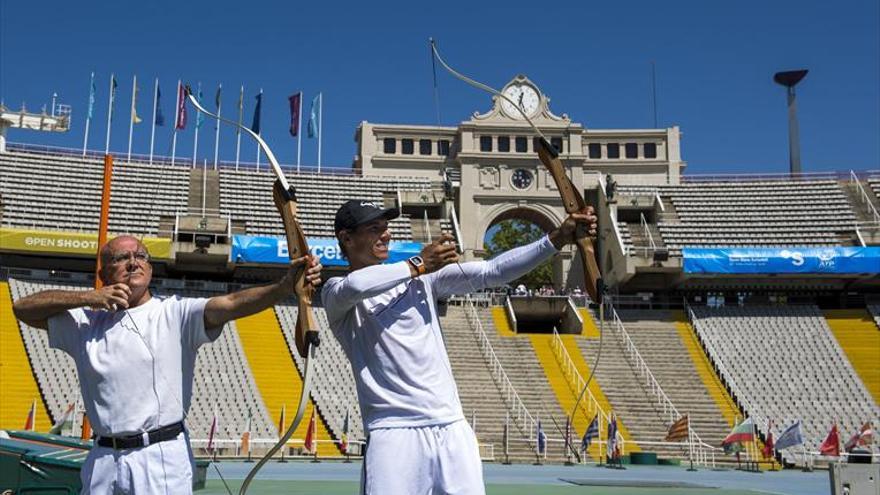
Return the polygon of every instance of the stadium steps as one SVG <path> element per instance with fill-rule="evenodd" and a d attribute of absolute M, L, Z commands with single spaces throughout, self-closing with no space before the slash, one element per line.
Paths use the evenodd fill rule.
<path fill-rule="evenodd" d="M 564 411 L 571 412 L 581 391 L 577 389 L 577 385 L 568 381 L 564 376 L 561 365 L 552 348 L 553 335 L 544 334 L 532 334 L 527 336 L 530 340 L 550 386 L 556 394 L 556 398 Z M 580 413 L 575 414 L 573 422 L 573 438 L 578 439 L 582 438 L 590 422 L 597 412 L 589 406 L 587 399 L 582 399 L 579 406 Z M 589 375 L 589 369 L 578 351 L 575 335 L 561 335 L 563 343 L 582 376 L 585 380 Z M 597 382 L 593 380 L 588 387 L 598 401 L 601 408 L 607 412 L 611 411 L 611 407 Z M 632 438 L 623 421 L 618 420 L 620 431 L 627 443 L 626 452 L 640 451 L 636 444 L 632 443 Z M 589 450 L 590 456 L 598 462 L 600 453 L 598 443 L 594 443 Z M 603 422 L 602 438 L 607 441 L 605 426 Z"/>
<path fill-rule="evenodd" d="M 215 170 L 208 170 L 198 167 L 191 170 L 189 181 L 188 208 L 192 211 L 199 211 L 202 207 L 202 198 L 203 194 L 205 198 L 205 207 L 207 211 L 217 212 L 220 208 L 220 185 L 219 172 Z M 205 188 L 203 188 L 203 179 Z"/>
<path fill-rule="evenodd" d="M 0 280 L 0 399 L 0 429 L 20 429 L 24 426 L 31 406 L 35 399 L 37 403 L 35 425 L 36 431 L 46 432 L 51 428 L 52 423 L 38 387 L 21 335 L 18 322 L 12 311 L 12 298 L 8 282 Z"/>
<path fill-rule="evenodd" d="M 841 187 L 856 217 L 859 222 L 874 222 L 872 211 L 864 202 L 861 191 L 856 184 L 847 179 L 841 182 Z M 869 192 L 868 197 L 874 208 L 880 209 L 880 200 L 874 195 Z M 871 190 L 870 184 L 866 183 L 861 183 L 866 192 Z"/>
<path fill-rule="evenodd" d="M 824 316 L 835 338 L 847 357 L 850 363 L 874 399 L 875 403 L 880 403 L 880 369 L 877 364 L 880 360 L 880 333 L 874 320 L 866 310 L 825 310 Z"/>
<path fill-rule="evenodd" d="M 290 354 L 274 310 L 270 308 L 253 315 L 235 320 L 240 340 L 255 381 L 271 418 L 277 423 L 280 419 L 282 407 L 285 406 L 285 430 L 293 419 L 302 392 L 302 379 Z M 314 401 L 310 400 L 301 423 L 293 435 L 293 439 L 304 440 L 306 435 L 310 418 L 314 407 Z M 321 458 L 341 455 L 334 443 L 318 442 L 318 454 Z M 323 418 L 319 414 L 317 420 L 317 439 L 322 440 L 331 439 Z M 285 432 L 280 430 L 279 435 Z"/>

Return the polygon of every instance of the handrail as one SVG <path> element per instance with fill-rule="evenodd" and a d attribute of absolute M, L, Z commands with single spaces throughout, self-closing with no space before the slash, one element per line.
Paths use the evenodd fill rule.
<path fill-rule="evenodd" d="M 650 246 L 652 250 L 656 250 L 657 248 L 654 240 L 647 223 L 644 213 L 640 213 L 640 222 L 643 229 L 649 241 Z"/>
<path fill-rule="evenodd" d="M 489 339 L 484 330 L 475 306 L 469 295 L 466 295 L 464 308 L 466 318 L 477 337 L 481 351 L 492 370 L 492 374 L 505 400 L 513 418 L 518 422 L 527 439 L 536 439 L 537 422 L 528 410 L 510 380 L 494 350 Z"/>
<path fill-rule="evenodd" d="M 627 247 L 623 240 L 614 210 L 609 212 L 611 222 L 616 239 L 624 255 L 629 255 Z M 600 187 L 599 188 L 600 193 L 604 198 L 607 205 L 608 199 L 605 193 L 605 182 L 601 172 L 596 171 L 597 179 Z"/>
<path fill-rule="evenodd" d="M 875 223 L 880 224 L 880 214 L 874 206 L 870 198 L 858 177 L 854 171 L 850 170 L 850 182 L 855 184 L 860 192 L 860 198 L 867 206 L 867 210 L 871 213 Z"/>

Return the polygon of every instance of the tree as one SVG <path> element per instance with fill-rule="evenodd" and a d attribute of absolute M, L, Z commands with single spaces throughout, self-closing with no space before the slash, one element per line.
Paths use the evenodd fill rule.
<path fill-rule="evenodd" d="M 525 245 L 541 238 L 545 233 L 541 228 L 531 222 L 515 219 L 501 221 L 493 228 L 494 232 L 486 245 L 488 258 L 492 258 L 498 254 L 516 247 Z M 530 288 L 536 288 L 546 285 L 552 284 L 553 269 L 551 260 L 547 260 L 527 274 L 512 282 L 514 286 L 521 283 Z"/>

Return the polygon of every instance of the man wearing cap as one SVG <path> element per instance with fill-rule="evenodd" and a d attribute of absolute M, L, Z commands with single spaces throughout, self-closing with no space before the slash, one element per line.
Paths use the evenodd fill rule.
<path fill-rule="evenodd" d="M 389 255 L 389 221 L 399 216 L 397 208 L 384 209 L 369 201 L 352 200 L 343 204 L 336 213 L 335 230 L 343 255 L 349 260 L 351 271 L 346 276 L 330 278 L 323 288 L 322 299 L 332 329 L 351 363 L 368 440 L 361 480 L 362 494 L 484 494 L 484 488 L 480 458 L 474 432 L 465 420 L 439 323 L 436 301 L 449 296 L 501 285 L 524 275 L 573 241 L 577 224 L 586 225 L 591 236 L 595 235 L 596 221 L 592 208 L 570 215 L 560 226 L 536 242 L 507 251 L 490 260 L 457 264 L 459 258 L 452 236 L 445 234 L 407 261 L 382 265 Z"/>

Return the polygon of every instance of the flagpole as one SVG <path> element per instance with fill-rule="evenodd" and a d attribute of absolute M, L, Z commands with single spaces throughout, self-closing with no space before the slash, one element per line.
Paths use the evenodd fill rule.
<path fill-rule="evenodd" d="M 158 78 L 155 78 L 154 91 L 153 107 L 152 118 L 151 133 L 150 144 L 149 163 L 152 164 L 153 162 L 154 140 L 155 138 L 156 118 L 158 93 Z"/>
<path fill-rule="evenodd" d="M 110 134 L 114 95 L 113 87 L 114 77 L 115 77 L 113 73 L 111 73 L 110 84 L 110 92 L 108 100 L 108 106 L 107 125 L 105 147 L 105 155 L 109 154 Z"/>
<path fill-rule="evenodd" d="M 87 146 L 91 116 L 92 111 L 93 107 L 93 100 L 95 95 L 93 94 L 94 80 L 94 72 L 91 72 L 89 91 L 89 105 L 86 117 L 85 131 L 84 134 L 83 151 L 82 156 L 85 157 L 86 156 Z"/>
<path fill-rule="evenodd" d="M 220 121 L 218 118 L 215 122 L 215 136 L 214 159 L 214 170 L 217 170 L 218 166 L 219 139 Z M 218 91 L 216 100 L 217 106 L 217 114 L 219 118 L 221 111 L 221 107 L 220 92 L 222 89 L 222 82 L 218 87 Z"/>
<path fill-rule="evenodd" d="M 319 99 L 318 132 L 318 173 L 322 172 L 321 171 L 321 167 L 322 139 L 322 131 L 323 109 L 323 94 L 322 91 L 319 95 Z"/>
<path fill-rule="evenodd" d="M 240 149 L 241 133 L 240 127 L 242 123 L 243 115 L 243 104 L 244 90 L 242 85 L 241 87 L 239 103 L 239 117 L 238 122 L 239 126 L 236 131 L 237 135 L 236 153 L 235 166 L 235 170 L 238 170 L 239 166 Z"/>
<path fill-rule="evenodd" d="M 260 161 L 261 149 L 259 145 L 257 146 L 256 163 L 256 169 L 259 170 Z M 260 111 L 261 109 L 262 97 L 263 93 L 263 89 L 261 87 L 260 92 L 260 97 L 259 101 Z M 261 115 L 257 115 L 258 118 L 261 118 Z M 260 135 L 260 131 L 256 134 Z M 259 120 L 258 123 L 259 125 Z"/>
<path fill-rule="evenodd" d="M 175 106 L 175 116 L 173 124 L 174 128 L 173 132 L 172 145 L 172 150 L 171 165 L 173 166 L 175 162 L 176 152 L 176 145 L 177 137 L 179 112 L 180 108 L 180 102 L 181 82 L 182 81 L 178 80 L 176 95 Z"/>
<path fill-rule="evenodd" d="M 192 164 L 192 168 L 195 168 L 196 164 L 198 147 L 199 125 L 201 114 L 197 113 L 194 125 L 195 129 L 194 136 L 194 144 Z M 201 102 L 201 84 L 199 81 L 197 92 L 197 99 Z"/>
<path fill-rule="evenodd" d="M 136 112 L 135 103 L 136 105 L 137 79 L 135 74 L 133 80 L 131 104 L 131 110 L 129 132 L 129 137 L 127 158 L 127 162 L 131 163 L 131 156 L 132 144 L 134 119 Z"/>
<path fill-rule="evenodd" d="M 302 130 L 301 126 L 302 106 L 304 95 L 302 91 L 300 91 L 299 106 L 298 112 L 297 135 L 297 172 L 300 173 L 301 153 L 301 144 Z"/>

